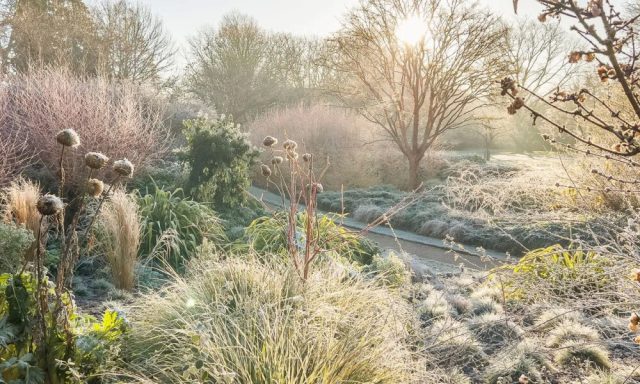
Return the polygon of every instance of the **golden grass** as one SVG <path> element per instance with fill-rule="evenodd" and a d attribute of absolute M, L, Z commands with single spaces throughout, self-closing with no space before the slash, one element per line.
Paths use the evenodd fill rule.
<path fill-rule="evenodd" d="M 40 223 L 41 216 L 37 209 L 36 205 L 41 193 L 38 184 L 22 178 L 19 178 L 11 183 L 2 193 L 2 199 L 5 204 L 2 213 L 2 220 L 8 223 L 12 222 L 23 226 L 37 236 Z M 37 241 L 34 241 L 33 245 L 26 250 L 25 254 L 26 260 L 31 260 L 35 254 Z"/>
<path fill-rule="evenodd" d="M 119 289 L 130 290 L 135 287 L 135 269 L 140 242 L 140 216 L 135 198 L 120 190 L 115 192 L 101 214 L 100 221 L 103 235 L 102 242 L 107 260 L 109 262 L 112 273 L 114 285 Z"/>

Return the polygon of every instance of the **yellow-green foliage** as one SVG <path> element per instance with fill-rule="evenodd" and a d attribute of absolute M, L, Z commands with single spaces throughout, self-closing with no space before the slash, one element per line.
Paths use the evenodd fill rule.
<path fill-rule="evenodd" d="M 349 260 L 364 265 L 372 263 L 372 256 L 378 253 L 377 247 L 367 240 L 339 225 L 334 220 L 335 216 L 329 215 L 320 215 L 317 219 L 317 225 L 314 229 L 314 235 L 318 240 L 318 245 L 323 251 L 320 258 L 328 255 Z M 242 248 L 250 248 L 260 253 L 269 253 L 283 255 L 288 255 L 287 240 L 288 217 L 286 212 L 280 212 L 268 217 L 257 218 L 246 228 L 244 237 L 237 247 Z M 304 234 L 304 224 L 306 220 L 306 212 L 300 212 L 297 216 L 297 227 L 296 241 L 299 247 L 303 247 L 305 243 Z"/>
<path fill-rule="evenodd" d="M 531 251 L 524 256 L 515 266 L 501 267 L 493 272 L 502 272 L 507 271 L 506 278 L 500 281 L 509 299 L 523 300 L 529 302 L 534 302 L 540 300 L 546 300 L 550 297 L 569 299 L 588 298 L 599 292 L 611 292 L 612 277 L 607 274 L 607 267 L 612 265 L 612 261 L 593 252 L 586 252 L 579 249 L 565 249 L 558 245 Z"/>
<path fill-rule="evenodd" d="M 407 328 L 414 321 L 409 305 L 390 291 L 372 281 L 354 278 L 326 266 L 316 268 L 304 284 L 291 268 L 279 263 L 267 264 L 251 260 L 251 256 L 246 256 L 249 260 L 228 259 L 221 261 L 198 259 L 193 262 L 185 275 L 158 293 L 141 296 L 130 309 L 131 336 L 123 348 L 125 365 L 120 369 L 157 382 L 172 383 L 212 382 L 261 383 L 358 383 L 362 382 L 389 383 L 406 383 L 412 381 L 413 353 L 408 342 Z"/>

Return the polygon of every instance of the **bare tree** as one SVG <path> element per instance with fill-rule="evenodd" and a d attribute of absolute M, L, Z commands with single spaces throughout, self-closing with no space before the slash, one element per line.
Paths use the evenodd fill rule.
<path fill-rule="evenodd" d="M 97 46 L 98 42 L 94 22 L 87 6 L 80 0 L 52 0 L 48 1 L 30 0 L 2 0 L 0 4 L 1 28 L 0 39 L 4 72 L 25 72 L 34 66 L 65 65 L 77 73 L 88 74 L 96 74 L 98 67 Z"/>
<path fill-rule="evenodd" d="M 577 67 L 569 64 L 566 58 L 566 52 L 572 51 L 577 48 L 577 43 L 562 27 L 559 21 L 551 21 L 547 23 L 541 23 L 525 18 L 521 18 L 511 25 L 504 36 L 503 47 L 507 59 L 509 72 L 519 83 L 536 92 L 549 93 L 556 87 L 565 85 L 576 73 Z"/>
<path fill-rule="evenodd" d="M 325 63 L 335 71 L 337 80 L 333 86 L 334 93 L 348 106 L 355 108 L 367 119 L 379 126 L 389 137 L 408 160 L 410 185 L 413 189 L 419 185 L 419 166 L 427 151 L 444 132 L 467 125 L 473 121 L 475 111 L 482 107 L 484 99 L 490 94 L 492 81 L 500 71 L 499 59 L 496 54 L 502 34 L 497 17 L 468 6 L 461 0 L 438 1 L 434 0 L 368 0 L 347 16 L 344 27 L 330 39 L 332 49 Z M 399 40 L 400 30 L 410 40 L 419 37 L 413 44 Z"/>
<path fill-rule="evenodd" d="M 110 77 L 118 79 L 127 79 L 137 83 L 157 81 L 161 73 L 166 70 L 172 65 L 175 52 L 172 42 L 161 21 L 156 17 L 145 7 L 138 3 L 132 4 L 127 0 L 103 1 L 94 11 L 102 48 L 101 56 L 106 74 Z"/>
<path fill-rule="evenodd" d="M 317 70 L 313 59 L 321 48 L 317 40 L 301 38 L 282 33 L 267 33 L 251 18 L 236 12 L 225 16 L 217 29 L 205 29 L 190 41 L 191 57 L 188 69 L 187 81 L 192 91 L 203 100 L 213 104 L 220 113 L 232 114 L 236 121 L 245 122 L 258 113 L 275 106 L 294 104 L 314 94 L 317 83 L 322 79 L 321 72 Z"/>

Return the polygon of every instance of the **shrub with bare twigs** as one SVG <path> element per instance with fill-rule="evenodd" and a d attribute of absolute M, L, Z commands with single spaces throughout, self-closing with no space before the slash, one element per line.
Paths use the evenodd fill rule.
<path fill-rule="evenodd" d="M 0 117 L 0 137 L 18 137 L 28 143 L 25 149 L 54 176 L 59 169 L 59 151 L 51 137 L 63 128 L 72 128 L 82 137 L 82 148 L 86 150 L 103 151 L 114 158 L 128 157 L 141 168 L 162 156 L 168 148 L 169 132 L 163 123 L 163 108 L 158 101 L 147 97 L 142 89 L 126 82 L 112 83 L 104 78 L 80 78 L 63 69 L 42 69 L 23 74 L 4 77 L 5 82 L 0 88 Z M 65 157 L 65 169 L 81 169 L 84 161 L 84 151 Z M 76 177 L 67 184 L 77 189 L 80 178 Z M 70 175 L 79 175 L 70 171 Z"/>

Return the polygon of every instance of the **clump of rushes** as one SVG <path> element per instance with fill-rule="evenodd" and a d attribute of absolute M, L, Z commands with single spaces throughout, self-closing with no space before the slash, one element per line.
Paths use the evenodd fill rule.
<path fill-rule="evenodd" d="M 104 190 L 104 183 L 100 180 L 93 178 L 92 178 L 87 181 L 87 194 L 92 197 L 97 198 L 101 196 Z"/>
<path fill-rule="evenodd" d="M 130 161 L 125 158 L 125 159 L 115 161 L 113 167 L 113 169 L 119 176 L 124 177 L 132 177 L 133 171 L 134 171 L 134 167 L 133 165 Z"/>
<path fill-rule="evenodd" d="M 98 170 L 103 168 L 108 162 L 109 158 L 103 154 L 98 152 L 90 152 L 85 155 L 85 165 L 89 168 L 93 170 Z"/>
<path fill-rule="evenodd" d="M 263 145 L 266 147 L 272 147 L 273 145 L 277 144 L 278 140 L 275 138 L 271 136 L 266 136 L 263 140 Z"/>

